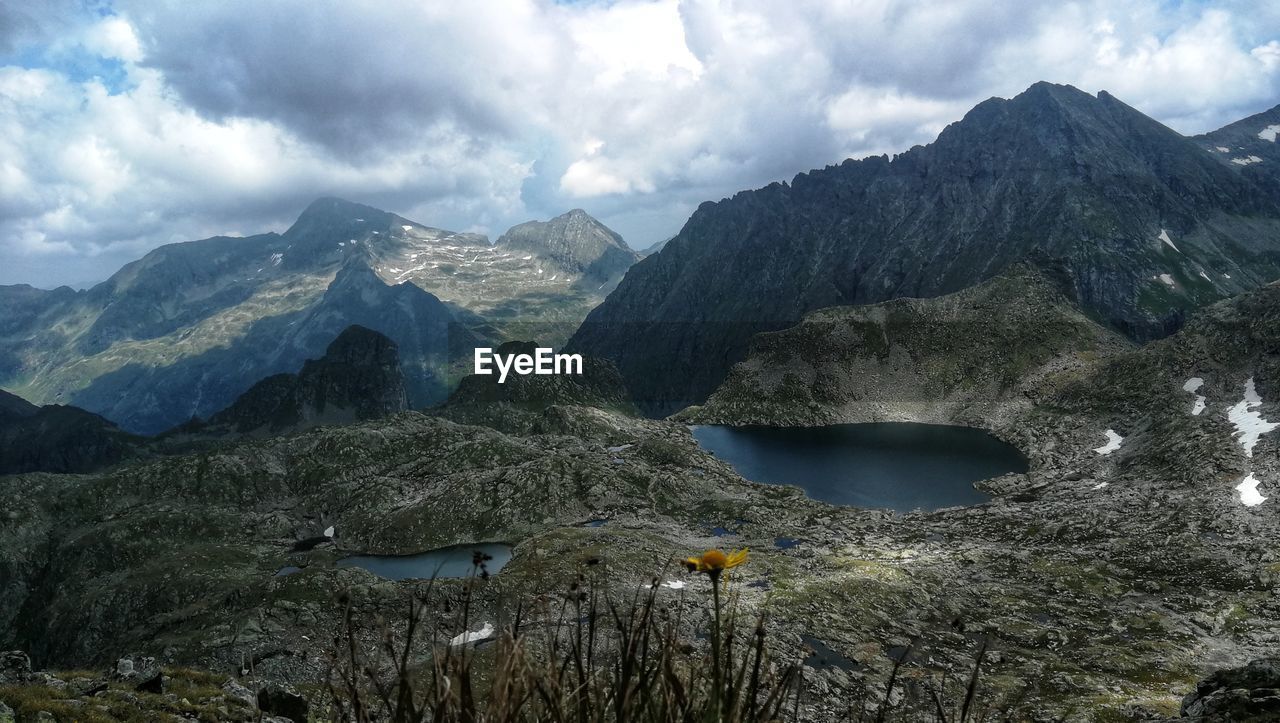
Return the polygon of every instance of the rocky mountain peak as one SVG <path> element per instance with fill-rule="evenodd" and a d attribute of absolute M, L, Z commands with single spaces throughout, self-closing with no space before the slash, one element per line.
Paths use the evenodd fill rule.
<path fill-rule="evenodd" d="M 623 242 L 623 238 L 581 209 L 574 209 L 547 221 L 529 221 L 511 228 L 497 240 L 496 246 L 501 248 L 531 251 L 546 257 L 569 273 L 580 273 L 596 281 L 608 281 L 624 273 L 640 257 Z"/>
<path fill-rule="evenodd" d="M 340 199 L 325 197 L 312 202 L 282 236 L 286 246 L 284 253 L 285 265 L 296 268 L 309 266 L 318 263 L 324 264 L 356 254 L 362 249 L 387 239 L 392 231 L 413 223 L 395 214 L 369 206 Z"/>
<path fill-rule="evenodd" d="M 306 361 L 298 374 L 278 374 L 260 381 L 243 394 L 228 408 L 212 416 L 206 426 L 188 427 L 183 431 L 214 435 L 270 433 L 301 429 L 322 424 L 337 424 L 382 417 L 408 409 L 405 379 L 401 370 L 397 345 L 384 335 L 360 325 L 352 325 L 343 330 L 329 345 L 323 357 Z"/>
<path fill-rule="evenodd" d="M 347 365 L 355 367 L 394 367 L 398 362 L 398 349 L 394 342 L 384 335 L 360 325 L 352 325 L 344 330 L 326 349 L 323 360 L 332 365 Z"/>
<path fill-rule="evenodd" d="M 1073 301 L 1136 341 L 1165 336 L 1178 328 L 1191 310 L 1269 281 L 1280 271 L 1280 254 L 1272 241 L 1280 230 L 1280 194 L 1259 181 L 1266 161 L 1241 170 L 1206 153 L 1202 142 L 1183 136 L 1103 92 L 1096 97 L 1070 86 L 1038 83 L 1013 98 L 985 100 L 927 144 L 897 155 L 851 160 L 796 176 L 790 185 L 777 183 L 699 206 L 666 251 L 634 267 L 609 297 L 587 317 L 567 348 L 615 362 L 632 390 L 657 414 L 705 399 L 733 363 L 743 358 L 753 333 L 786 328 L 818 308 L 950 294 L 989 279 L 1019 262 L 1029 261 L 1062 277 Z"/>
<path fill-rule="evenodd" d="M 351 225 L 365 223 L 377 226 L 387 225 L 400 218 L 394 214 L 369 206 L 334 197 L 323 197 L 314 201 L 305 208 L 285 235 L 294 236 L 307 229 L 316 226 Z"/>
<path fill-rule="evenodd" d="M 929 148 L 934 152 L 964 153 L 969 156 L 986 153 L 1023 164 L 1041 159 L 1080 159 L 1084 162 L 1096 161 L 1092 154 L 1112 154 L 1117 156 L 1113 163 L 1138 162 L 1148 166 L 1151 160 L 1143 157 L 1145 150 L 1170 144 L 1185 147 L 1190 141 L 1102 90 L 1095 96 L 1072 86 L 1040 82 L 1010 99 L 992 98 L 978 105 L 957 122 L 950 125 Z"/>

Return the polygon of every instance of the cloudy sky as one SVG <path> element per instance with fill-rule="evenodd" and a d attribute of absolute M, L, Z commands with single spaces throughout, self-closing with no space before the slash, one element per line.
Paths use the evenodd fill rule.
<path fill-rule="evenodd" d="M 897 1 L 649 0 L 557 3 L 544 0 L 274 0 L 162 1 L 102 0 L 0 0 L 0 283 L 84 286 L 157 245 L 215 235 L 282 231 L 312 198 L 332 194 L 391 210 L 428 225 L 497 235 L 514 223 L 584 207 L 640 248 L 675 233 L 698 204 L 851 157 L 898 151 L 926 142 L 982 98 L 1013 95 L 1039 79 L 1070 83 L 1090 92 L 1105 89 L 1183 133 L 1201 132 L 1280 103 L 1280 3 L 1224 2 L 1010 0 Z"/>

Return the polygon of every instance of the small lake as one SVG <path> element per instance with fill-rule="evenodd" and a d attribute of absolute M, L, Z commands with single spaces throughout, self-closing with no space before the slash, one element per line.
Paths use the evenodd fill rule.
<path fill-rule="evenodd" d="M 410 555 L 356 555 L 341 559 L 336 563 L 338 567 L 359 567 L 384 578 L 393 580 L 463 578 L 472 574 L 474 554 L 479 552 L 493 558 L 485 562 L 485 567 L 490 575 L 498 573 L 512 557 L 512 546 L 500 543 L 477 544 L 452 546 Z"/>
<path fill-rule="evenodd" d="M 973 487 L 973 482 L 1006 474 L 1027 472 L 1027 461 L 1016 448 L 983 431 L 965 427 L 910 423 L 867 423 L 803 428 L 747 426 L 692 426 L 693 436 L 703 448 L 730 464 L 744 478 L 765 484 L 789 484 L 803 488 L 811 498 L 834 504 L 889 509 L 902 512 L 979 504 L 991 498 Z"/>

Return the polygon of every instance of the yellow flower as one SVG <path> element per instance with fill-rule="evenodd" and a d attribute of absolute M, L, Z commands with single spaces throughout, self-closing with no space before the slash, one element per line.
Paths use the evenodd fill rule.
<path fill-rule="evenodd" d="M 699 556 L 687 558 L 684 563 L 690 572 L 701 572 L 716 575 L 725 570 L 731 569 L 744 563 L 748 557 L 748 551 L 746 548 L 727 554 L 723 551 L 718 549 L 708 550 Z"/>

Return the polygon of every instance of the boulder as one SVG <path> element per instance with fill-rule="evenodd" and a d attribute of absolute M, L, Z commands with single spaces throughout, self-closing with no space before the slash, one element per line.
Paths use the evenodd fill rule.
<path fill-rule="evenodd" d="M 163 694 L 165 690 L 165 678 L 162 672 L 156 671 L 154 674 L 142 680 L 135 688 L 136 691 L 146 693 L 157 694 Z"/>
<path fill-rule="evenodd" d="M 257 705 L 263 713 L 284 717 L 296 723 L 308 723 L 309 703 L 306 698 L 292 690 L 274 685 L 270 685 L 259 690 L 257 698 Z"/>
<path fill-rule="evenodd" d="M 1198 683 L 1195 689 L 1184 698 L 1181 709 L 1182 717 L 1205 721 L 1267 721 L 1280 719 L 1280 658 L 1265 658 L 1252 661 L 1244 666 L 1216 671 Z"/>

